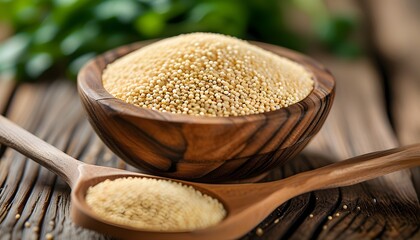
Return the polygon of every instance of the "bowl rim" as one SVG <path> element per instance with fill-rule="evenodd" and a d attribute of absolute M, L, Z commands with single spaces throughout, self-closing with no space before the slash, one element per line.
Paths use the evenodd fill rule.
<path fill-rule="evenodd" d="M 314 84 L 313 90 L 302 100 L 289 106 L 272 111 L 241 116 L 230 116 L 226 117 L 216 116 L 199 116 L 166 112 L 140 107 L 123 101 L 114 97 L 103 87 L 102 80 L 102 73 L 108 64 L 125 55 L 156 41 L 158 40 L 147 40 L 121 46 L 97 56 L 86 63 L 79 72 L 77 79 L 79 94 L 89 98 L 89 101 L 95 101 L 109 110 L 108 114 L 116 114 L 139 118 L 161 121 L 179 123 L 210 124 L 238 124 L 246 122 L 266 121 L 269 118 L 286 118 L 296 112 L 303 114 L 311 109 L 317 101 L 312 100 L 315 98 L 322 103 L 322 99 L 329 97 L 334 97 L 335 89 L 335 79 L 329 70 L 324 66 L 310 57 L 292 50 L 275 45 L 254 41 L 247 41 L 250 43 L 273 53 L 279 56 L 286 58 L 299 64 L 311 73 Z"/>

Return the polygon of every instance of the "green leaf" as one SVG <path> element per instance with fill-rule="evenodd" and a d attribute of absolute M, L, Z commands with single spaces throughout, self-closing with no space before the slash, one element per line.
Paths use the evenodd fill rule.
<path fill-rule="evenodd" d="M 111 18 L 115 18 L 124 23 L 129 23 L 135 20 L 142 10 L 140 5 L 130 0 L 108 0 L 110 1 L 105 1 L 101 3 L 94 9 L 94 13 L 97 18 L 103 20 L 109 19 Z"/>
<path fill-rule="evenodd" d="M 152 11 L 150 11 L 138 17 L 135 23 L 135 26 L 138 32 L 146 37 L 150 38 L 154 38 L 158 36 L 163 33 L 163 31 L 165 28 L 166 24 L 165 20 L 162 15 Z"/>
<path fill-rule="evenodd" d="M 19 33 L 10 38 L 0 45 L 0 72 L 6 71 L 6 70 L 14 67 L 25 52 L 27 49 L 29 45 L 30 41 L 29 35 L 28 35 L 24 33 Z"/>
<path fill-rule="evenodd" d="M 49 54 L 45 53 L 38 53 L 40 54 L 33 55 L 26 64 L 25 67 L 26 72 L 30 78 L 37 78 L 49 68 L 51 67 L 53 63 L 53 59 L 52 58 Z"/>
<path fill-rule="evenodd" d="M 53 22 L 49 21 L 43 23 L 34 33 L 34 42 L 38 44 L 45 43 L 52 41 L 57 35 L 59 31 L 59 29 L 57 25 Z"/>
<path fill-rule="evenodd" d="M 352 59 L 357 57 L 361 55 L 362 52 L 360 48 L 356 43 L 350 42 L 341 42 L 340 44 L 334 47 L 333 48 L 333 52 L 337 55 L 345 58 L 349 58 Z"/>
<path fill-rule="evenodd" d="M 217 32 L 229 35 L 238 36 L 244 36 L 248 18 L 248 13 L 241 2 L 233 1 L 212 1 L 210 2 L 206 2 L 199 4 L 192 9 L 189 15 L 188 21 L 197 24 L 198 31 L 208 31 Z"/>
<path fill-rule="evenodd" d="M 60 27 L 69 27 L 66 25 L 72 25 L 72 22 L 80 20 L 80 15 L 90 9 L 92 5 L 98 4 L 96 0 L 54 0 L 55 5 L 50 11 L 51 16 L 53 21 Z M 82 19 L 85 20 L 91 20 L 89 19 Z"/>
<path fill-rule="evenodd" d="M 155 0 L 150 2 L 151 5 L 154 12 L 155 11 L 157 13 L 162 14 L 167 12 L 171 10 L 171 7 L 174 3 L 172 1 L 168 0 Z"/>
<path fill-rule="evenodd" d="M 317 33 L 320 39 L 324 42 L 328 44 L 333 45 L 337 44 L 347 39 L 354 31 L 356 25 L 355 18 L 348 16 L 335 16 L 330 19 L 319 24 Z"/>
<path fill-rule="evenodd" d="M 66 36 L 62 42 L 61 41 L 60 47 L 64 55 L 70 55 L 77 51 L 78 49 L 88 42 L 95 38 L 96 38 L 99 33 L 99 28 L 96 24 L 91 22 L 92 23 L 88 23 L 83 27 L 79 29 L 79 28 L 72 32 L 67 36 Z"/>
<path fill-rule="evenodd" d="M 5 21 L 10 22 L 13 17 L 14 13 L 13 5 L 13 1 L 11 0 L 0 0 L 0 19 L 1 21 Z"/>
<path fill-rule="evenodd" d="M 34 26 L 34 25 L 42 20 L 44 9 L 44 5 L 46 4 L 36 1 L 34 4 L 34 1 L 28 0 L 14 0 L 13 3 L 13 22 L 19 30 L 22 28 L 29 26 Z"/>
<path fill-rule="evenodd" d="M 78 72 L 83 66 L 85 64 L 91 59 L 95 57 L 96 54 L 92 52 L 91 53 L 87 53 L 80 56 L 74 60 L 70 63 L 69 68 L 70 74 L 73 74 L 71 75 L 76 76 Z"/>

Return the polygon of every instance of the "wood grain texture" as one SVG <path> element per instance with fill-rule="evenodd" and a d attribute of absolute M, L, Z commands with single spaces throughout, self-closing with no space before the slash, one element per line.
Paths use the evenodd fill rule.
<path fill-rule="evenodd" d="M 327 57 L 323 57 L 324 63 L 328 64 L 340 78 L 338 93 L 342 96 L 339 104 L 341 108 L 335 110 L 333 125 L 329 125 L 330 133 L 339 132 L 336 139 L 338 144 L 334 146 L 344 150 L 337 156 L 352 156 L 372 151 L 389 148 L 399 145 L 386 118 L 385 105 L 379 76 L 375 71 L 371 61 L 367 59 L 360 59 L 356 62 L 332 59 Z M 354 229 L 361 230 L 359 237 L 369 232 L 371 238 L 395 238 L 404 239 L 413 234 L 418 234 L 419 220 L 417 216 L 420 209 L 413 182 L 409 171 L 402 171 L 366 183 L 361 185 L 361 190 L 354 190 L 357 194 L 344 188 L 340 193 L 342 203 L 348 201 L 354 211 L 346 217 L 347 221 L 341 222 L 331 230 L 337 236 L 345 233 L 357 238 Z M 366 217 L 365 221 L 352 222 L 362 216 Z M 362 214 L 357 211 L 357 204 L 364 211 Z M 326 141 L 332 140 L 324 139 L 324 145 L 329 145 Z M 405 210 L 401 210 L 401 204 L 406 206 Z M 407 218 L 400 218 L 403 214 Z M 358 69 L 355 72 L 349 69 Z M 393 229 L 399 229 L 396 233 Z M 315 139 L 314 143 L 319 143 Z M 374 228 L 370 229 L 374 223 Z M 335 235 L 330 235 L 331 239 Z"/>
<path fill-rule="evenodd" d="M 70 197 L 70 192 L 68 187 L 61 179 L 32 161 L 28 160 L 19 153 L 7 150 L 0 162 L 0 183 L 1 187 L 0 198 L 0 239 L 44 239 L 47 233 L 51 233 L 64 239 L 73 239 L 79 237 L 87 239 L 102 238 L 99 234 L 89 231 L 82 231 L 74 226 L 69 217 Z M 61 82 L 48 87 L 44 86 L 24 85 L 19 87 L 13 99 L 7 115 L 10 119 L 53 144 L 59 148 L 74 156 L 83 156 L 90 153 L 93 146 L 87 147 L 93 136 L 91 131 L 85 131 L 89 125 L 82 116 L 81 106 L 77 100 L 77 96 L 72 86 Z M 27 221 L 32 225 L 28 228 L 24 226 Z M 20 218 L 16 219 L 16 214 L 21 214 Z M 61 120 L 55 123 L 57 119 Z"/>
<path fill-rule="evenodd" d="M 88 114 L 90 122 L 103 141 L 116 153 L 123 159 L 132 165 L 155 174 L 177 178 L 208 182 L 227 181 L 250 178 L 268 171 L 283 164 L 302 150 L 310 140 L 319 130 L 326 118 L 331 107 L 334 96 L 334 80 L 328 70 L 314 60 L 292 51 L 271 45 L 260 43 L 255 44 L 277 54 L 291 59 L 301 64 L 314 74 L 315 87 L 311 94 L 303 100 L 286 108 L 260 114 L 237 117 L 200 117 L 160 112 L 131 105 L 113 97 L 102 87 L 102 72 L 106 65 L 125 54 L 146 45 L 143 43 L 126 46 L 108 52 L 87 64 L 81 71 L 78 77 L 78 88 L 84 106 Z"/>
<path fill-rule="evenodd" d="M 72 203 L 71 212 L 72 219 L 77 225 L 120 238 L 130 240 L 136 240 L 140 238 L 162 240 L 173 240 L 177 239 L 190 240 L 236 239 L 246 233 L 260 222 L 279 205 L 299 195 L 312 191 L 352 185 L 403 169 L 420 166 L 420 144 L 397 148 L 363 155 L 310 171 L 304 172 L 287 178 L 269 182 L 249 184 L 207 184 L 182 181 L 182 183 L 191 186 L 200 191 L 216 198 L 224 204 L 227 214 L 219 223 L 209 227 L 192 231 L 166 232 L 145 231 L 120 224 L 110 222 L 96 215 L 88 205 L 85 199 L 88 188 L 105 180 L 127 177 L 150 177 L 161 179 L 165 178 L 126 171 L 118 169 L 82 163 L 69 156 L 20 127 L 2 116 L 0 116 L 0 143 L 16 150 L 40 164 L 64 179 L 72 189 L 71 199 Z"/>
<path fill-rule="evenodd" d="M 0 78 L 0 113 L 4 113 L 6 110 L 9 104 L 9 99 L 10 99 L 16 84 L 12 81 L 4 80 Z"/>
<path fill-rule="evenodd" d="M 35 161 L 48 169 L 65 180 L 68 185 L 72 186 L 79 177 L 79 172 L 78 168 L 82 163 L 64 153 L 60 150 L 29 133 L 6 118 L 0 115 L 0 143 L 12 148 Z"/>
<path fill-rule="evenodd" d="M 420 109 L 418 105 L 420 101 L 420 47 L 418 43 L 420 42 L 420 4 L 415 1 L 408 0 L 394 1 L 386 0 L 378 5 L 373 0 L 364 2 L 365 9 L 371 28 L 372 45 L 377 46 L 376 52 L 383 65 L 383 71 L 388 77 L 387 81 L 390 89 L 390 108 L 398 139 L 404 144 L 420 142 Z M 420 168 L 412 169 L 412 174 L 416 188 L 417 194 L 420 197 Z M 389 18 L 390 14 L 394 17 Z"/>
<path fill-rule="evenodd" d="M 379 187 L 375 181 L 350 187 L 319 191 L 302 195 L 280 206 L 272 213 L 255 229 L 243 237 L 243 239 L 277 239 L 281 237 L 295 239 L 338 239 L 343 238 L 354 239 L 379 237 L 383 239 L 408 239 L 418 235 L 419 209 L 417 200 L 408 187 L 412 182 L 403 178 L 399 183 L 399 191 L 393 188 L 392 180 L 385 182 Z M 338 86 L 339 93 L 336 104 L 324 128 L 299 158 L 272 172 L 264 181 L 279 179 L 307 170 L 328 164 L 342 158 L 389 147 L 396 143 L 385 119 L 377 88 L 377 81 L 368 62 L 341 62 L 323 57 L 323 61 L 331 66 L 340 80 Z M 106 237 L 75 226 L 69 218 L 69 189 L 61 180 L 41 167 L 11 150 L 7 150 L 0 163 L 1 183 L 2 188 L 0 202 L 0 239 L 36 239 L 50 232 L 58 239 L 106 239 Z M 7 116 L 71 155 L 86 162 L 113 167 L 123 166 L 116 156 L 105 147 L 92 131 L 85 118 L 73 86 L 59 82 L 48 87 L 40 85 L 22 85 L 15 95 Z M 340 216 L 329 221 L 326 217 L 339 212 Z M 369 105 L 361 109 L 360 104 L 368 99 Z M 23 227 L 26 221 L 32 222 L 30 228 Z M 21 214 L 21 219 L 15 220 L 16 212 Z M 34 232 L 34 227 L 39 227 L 39 233 Z M 345 210 L 341 207 L 345 204 L 349 207 Z M 52 220 L 55 225 L 49 225 Z M 310 219 L 309 214 L 315 215 Z M 377 127 L 372 128 L 371 123 Z M 322 228 L 327 224 L 327 229 Z M 262 233 L 257 228 L 262 228 Z"/>

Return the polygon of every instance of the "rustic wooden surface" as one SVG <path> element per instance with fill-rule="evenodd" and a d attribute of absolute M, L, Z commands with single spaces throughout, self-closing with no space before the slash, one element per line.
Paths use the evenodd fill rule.
<path fill-rule="evenodd" d="M 303 172 L 284 179 L 255 184 L 209 184 L 190 182 L 183 182 L 198 189 L 203 192 L 217 196 L 224 204 L 228 213 L 221 223 L 206 229 L 198 230 L 193 233 L 188 232 L 168 233 L 164 235 L 162 233 L 138 231 L 107 223 L 93 214 L 85 200 L 85 193 L 89 187 L 107 179 L 114 179 L 124 177 L 141 177 L 150 176 L 130 171 L 90 164 L 86 164 L 69 156 L 13 123 L 4 117 L 0 115 L 0 142 L 14 149 L 60 176 L 72 188 L 71 199 L 71 213 L 72 221 L 76 224 L 99 232 L 126 239 L 171 239 L 192 240 L 235 239 L 243 236 L 262 221 L 274 210 L 280 205 L 297 196 L 317 190 L 348 186 L 357 183 L 376 178 L 395 171 L 406 169 L 420 165 L 420 144 L 416 144 L 362 155 L 309 171 Z"/>
<path fill-rule="evenodd" d="M 373 46 L 377 46 L 375 50 L 378 57 L 382 61 L 383 67 L 382 72 L 387 76 L 386 83 L 390 89 L 389 92 L 391 100 L 390 109 L 398 138 L 402 144 L 407 144 L 420 142 L 420 44 L 420 3 L 417 1 L 398 1 L 386 0 L 377 5 L 374 1 L 368 1 L 364 3 L 364 11 L 373 13 L 368 15 L 372 26 L 371 37 Z M 411 170 L 413 174 L 416 190 L 420 194 L 420 168 L 416 168 Z M 395 16 L 391 18 L 387 16 Z"/>
<path fill-rule="evenodd" d="M 268 239 L 287 237 L 298 239 L 321 238 L 331 239 L 342 238 L 397 238 L 406 239 L 419 237 L 419 222 L 420 210 L 418 200 L 409 172 L 400 172 L 356 186 L 316 192 L 300 196 L 279 207 L 259 226 L 262 230 L 254 230 L 243 238 L 254 239 L 263 233 L 261 238 Z M 337 160 L 371 151 L 389 148 L 398 145 L 386 118 L 377 75 L 368 59 L 360 59 L 356 62 L 341 61 L 323 56 L 324 63 L 330 67 L 339 80 L 337 98 L 331 114 L 322 130 L 302 155 L 283 168 L 273 172 L 268 178 L 272 179 L 288 176 L 298 172 L 328 164 Z M 51 232 L 58 238 L 77 238 L 86 239 L 103 237 L 93 232 L 81 229 L 73 225 L 68 215 L 69 203 L 69 188 L 57 177 L 14 151 L 7 149 L 3 154 L 0 164 L 0 183 L 2 187 L 0 198 L 0 236 L 4 239 L 35 238 Z M 124 167 L 118 160 L 101 142 L 93 132 L 84 115 L 74 85 L 60 81 L 50 85 L 19 85 L 11 98 L 6 116 L 32 132 L 77 158 L 90 163 L 109 166 Z M 13 90 L 13 84 L 2 83 L 2 91 Z M 25 222 L 31 222 L 31 227 L 25 227 Z M 327 220 L 330 215 L 334 215 L 333 220 Z M 0 106 L 6 105 L 7 101 L 2 101 Z M 359 71 L 348 71 L 349 67 Z M 16 219 L 16 214 L 21 214 L 20 218 Z M 343 209 L 343 205 L 347 205 L 348 209 Z M 39 232 L 34 231 L 39 226 Z M 340 217 L 334 216 L 338 212 Z M 308 217 L 313 213 L 313 218 Z"/>
<path fill-rule="evenodd" d="M 321 166 L 352 156 L 420 141 L 418 104 L 420 97 L 418 61 L 407 60 L 411 65 L 398 64 L 401 58 L 386 52 L 388 45 L 377 49 L 387 67 L 385 73 L 377 66 L 377 59 L 367 56 L 354 60 L 342 60 L 324 55 L 312 56 L 329 67 L 337 79 L 337 95 L 332 111 L 323 128 L 301 155 L 282 168 L 274 170 L 265 180 L 276 179 Z M 354 186 L 314 192 L 302 195 L 280 206 L 255 229 L 242 238 L 245 239 L 420 239 L 419 181 L 415 171 L 404 171 Z M 105 236 L 74 226 L 69 217 L 69 189 L 62 180 L 35 163 L 26 159 L 13 150 L 1 148 L 0 153 L 0 239 L 41 239 L 51 232 L 56 239 L 110 239 Z M 73 83 L 59 81 L 52 84 L 23 84 L 16 86 L 10 82 L 0 82 L 0 111 L 10 119 L 71 155 L 85 162 L 130 169 L 105 147 L 90 127 L 82 109 Z M 417 4 L 412 1 L 371 1 L 366 11 L 371 12 L 377 8 L 387 8 L 389 12 L 379 20 L 366 19 L 375 23 L 375 29 L 386 17 L 398 21 L 407 14 L 393 14 L 399 8 L 392 6 L 398 2 Z M 395 123 L 395 133 L 387 117 L 383 91 L 384 75 L 387 79 L 392 107 L 391 116 Z M 418 41 L 394 44 L 398 47 L 418 47 Z M 391 37 L 392 31 L 386 36 L 375 38 L 374 44 Z M 415 56 L 419 58 L 419 54 L 406 54 L 407 58 Z M 408 5 L 411 13 L 418 8 Z M 387 30 L 398 30 L 398 25 Z M 26 222 L 30 223 L 30 227 L 25 227 Z M 21 214 L 20 218 L 16 219 L 16 214 Z M 395 39 L 402 34 L 395 34 Z M 327 216 L 333 216 L 331 221 Z"/>

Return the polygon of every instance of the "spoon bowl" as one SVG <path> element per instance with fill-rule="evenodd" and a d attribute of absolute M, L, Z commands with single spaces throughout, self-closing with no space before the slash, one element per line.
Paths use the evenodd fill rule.
<path fill-rule="evenodd" d="M 220 182 L 233 181 L 255 177 L 283 164 L 300 152 L 320 129 L 324 122 L 332 105 L 335 91 L 335 81 L 329 71 L 320 64 L 306 56 L 277 46 L 256 42 L 252 43 L 273 53 L 299 63 L 313 74 L 314 89 L 305 99 L 288 107 L 264 113 L 233 117 L 203 117 L 161 112 L 132 105 L 114 97 L 106 91 L 102 84 L 102 73 L 108 64 L 125 55 L 146 45 L 151 42 L 141 42 L 115 49 L 95 58 L 83 67 L 78 76 L 78 90 L 91 125 L 106 145 L 122 159 L 133 166 L 154 174 L 174 178 L 205 182 Z"/>
<path fill-rule="evenodd" d="M 131 172 L 123 170 L 86 164 L 71 157 L 19 127 L 0 115 L 0 143 L 13 148 L 44 166 L 64 179 L 72 189 L 71 198 L 71 217 L 77 225 L 124 239 L 166 239 L 170 240 L 179 239 L 187 240 L 236 239 L 247 233 L 259 223 L 277 207 L 288 200 L 303 193 L 321 189 L 346 186 L 354 184 L 403 169 L 420 165 L 420 144 L 413 145 L 364 155 L 339 162 L 317 169 L 301 173 L 288 178 L 271 182 L 261 183 L 233 184 L 211 184 L 191 182 Z M 123 177 L 144 177 L 176 181 L 189 185 L 202 192 L 219 200 L 224 206 L 227 213 L 226 217 L 217 224 L 204 229 L 175 232 L 150 231 L 114 223 L 100 217 L 90 209 L 85 200 L 86 193 L 89 187 L 93 186 L 107 179 L 114 179 Z"/>

